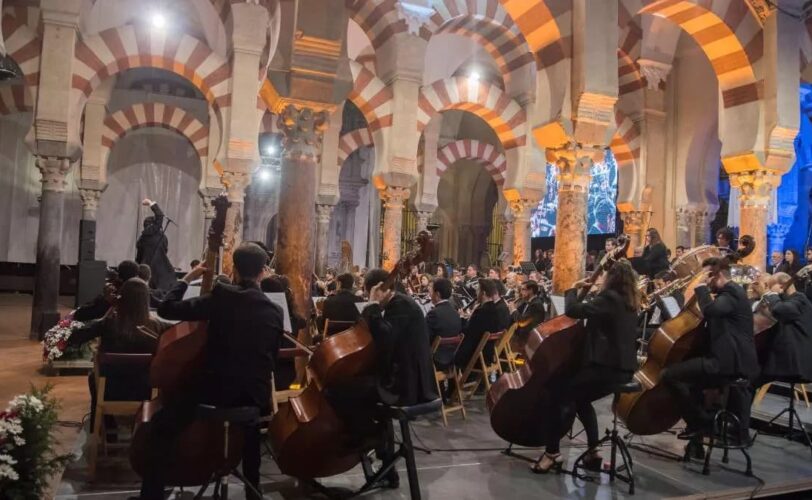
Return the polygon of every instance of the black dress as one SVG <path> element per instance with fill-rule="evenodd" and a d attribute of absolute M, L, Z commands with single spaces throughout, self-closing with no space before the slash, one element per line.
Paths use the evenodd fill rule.
<path fill-rule="evenodd" d="M 166 290 L 172 287 L 177 280 L 174 269 L 168 257 L 168 241 L 163 231 L 164 215 L 158 204 L 152 204 L 151 209 L 154 214 L 154 221 L 145 227 L 136 244 L 136 262 L 140 264 L 146 264 L 150 266 L 152 273 L 149 285 L 151 289 Z"/>
<path fill-rule="evenodd" d="M 765 299 L 768 303 L 772 314 L 779 321 L 775 332 L 770 339 L 764 364 L 762 368 L 761 382 L 773 381 L 795 381 L 812 382 L 812 304 L 803 293 L 797 292 L 791 295 L 768 294 Z"/>

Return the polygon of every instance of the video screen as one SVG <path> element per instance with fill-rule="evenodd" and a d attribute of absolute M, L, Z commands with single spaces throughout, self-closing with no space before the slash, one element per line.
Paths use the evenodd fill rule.
<path fill-rule="evenodd" d="M 610 149 L 606 149 L 604 161 L 599 163 L 595 163 L 592 170 L 592 177 L 589 185 L 587 214 L 588 234 L 595 235 L 615 233 L 616 228 L 617 169 L 617 165 Z M 548 162 L 546 169 L 546 194 L 532 214 L 531 219 L 531 227 L 532 237 L 550 237 L 556 235 L 556 223 L 558 204 L 558 185 L 556 173 L 557 166 Z"/>

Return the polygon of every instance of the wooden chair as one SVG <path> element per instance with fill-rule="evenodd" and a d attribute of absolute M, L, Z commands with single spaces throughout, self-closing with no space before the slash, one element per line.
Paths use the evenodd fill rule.
<path fill-rule="evenodd" d="M 482 336 L 478 344 L 471 357 L 462 371 L 459 375 L 460 384 L 458 386 L 462 393 L 464 399 L 469 399 L 476 391 L 482 381 L 482 376 L 477 376 L 472 382 L 467 382 L 471 375 L 480 372 L 475 367 L 479 361 L 485 346 L 492 335 L 486 332 Z"/>
<path fill-rule="evenodd" d="M 272 372 L 271 379 L 271 387 L 272 391 L 271 398 L 271 403 L 273 414 L 277 413 L 280 405 L 288 402 L 291 398 L 301 394 L 305 387 L 304 385 L 300 387 L 291 389 L 291 388 L 280 390 L 276 388 L 275 378 Z M 292 359 L 298 357 L 307 357 L 308 353 L 302 349 L 298 348 L 280 348 L 278 355 L 278 359 Z"/>
<path fill-rule="evenodd" d="M 505 331 L 485 335 L 489 341 L 494 342 L 494 363 L 487 363 L 484 356 L 484 348 L 479 352 L 478 361 L 478 367 L 472 371 L 479 374 L 483 383 L 485 383 L 486 391 L 490 390 L 491 385 L 490 378 L 491 374 L 501 375 L 503 373 L 499 359 L 500 355 L 500 349 L 504 350 L 504 345 L 502 341 L 506 335 Z"/>
<path fill-rule="evenodd" d="M 513 323 L 508 329 L 501 338 L 495 347 L 497 364 L 498 362 L 502 367 L 503 365 L 502 372 L 515 372 L 517 368 L 516 363 L 516 354 L 511 350 L 510 343 L 518 328 L 518 323 Z"/>
<path fill-rule="evenodd" d="M 148 372 L 153 355 L 149 354 L 109 353 L 97 352 L 94 361 L 94 375 L 96 390 L 96 401 L 94 409 L 94 425 L 89 437 L 88 474 L 91 479 L 95 478 L 98 458 L 98 450 L 100 446 L 106 457 L 107 453 L 106 430 L 104 426 L 104 416 L 123 417 L 130 417 L 134 418 L 142 405 L 142 401 L 128 401 L 106 400 L 105 395 L 107 384 L 107 376 L 103 373 L 112 366 L 129 367 L 135 370 L 142 368 Z M 157 389 L 152 389 L 152 398 L 157 397 Z"/>
<path fill-rule="evenodd" d="M 446 381 L 454 381 L 454 390 L 449 399 L 448 405 L 443 400 L 441 410 L 444 426 L 448 426 L 447 415 L 457 411 L 462 413 L 463 419 L 467 419 L 467 416 L 463 401 L 459 373 L 452 360 L 451 365 L 444 370 L 438 370 L 435 366 L 434 373 L 438 394 L 442 394 L 441 386 L 441 382 Z M 440 337 L 436 337 L 432 344 L 432 355 L 434 355 L 441 346 L 453 346 L 457 349 L 464 338 L 463 333 L 456 337 L 444 338 Z M 456 404 L 450 403 L 456 399 Z"/>
<path fill-rule="evenodd" d="M 807 393 L 806 386 L 803 384 L 797 384 L 794 388 L 794 396 L 796 401 L 800 402 L 801 397 L 803 398 L 806 406 L 808 409 L 810 406 L 810 402 Z M 762 386 L 758 391 L 755 396 L 753 405 L 756 407 L 759 407 L 763 399 L 769 390 L 772 384 L 768 383 Z"/>
<path fill-rule="evenodd" d="M 350 328 L 357 323 L 354 321 L 342 321 L 332 320 L 326 319 L 324 325 L 323 332 L 325 338 L 342 332 Z"/>

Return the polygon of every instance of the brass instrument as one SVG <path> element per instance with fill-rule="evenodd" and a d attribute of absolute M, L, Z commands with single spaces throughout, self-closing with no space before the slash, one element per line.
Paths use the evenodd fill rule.
<path fill-rule="evenodd" d="M 653 291 L 652 293 L 648 295 L 644 308 L 649 309 L 655 306 L 657 298 L 671 295 L 677 291 L 679 291 L 688 286 L 688 285 L 693 278 L 693 276 L 684 276 L 686 277 L 679 278 L 667 284 L 661 288 Z"/>

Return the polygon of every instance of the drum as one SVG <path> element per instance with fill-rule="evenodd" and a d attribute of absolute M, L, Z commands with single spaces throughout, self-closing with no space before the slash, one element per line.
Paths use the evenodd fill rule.
<path fill-rule="evenodd" d="M 671 267 L 677 278 L 681 278 L 697 274 L 702 268 L 702 263 L 705 259 L 713 257 L 721 257 L 721 253 L 716 246 L 708 245 L 703 245 L 685 252 Z"/>

